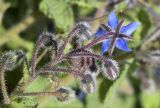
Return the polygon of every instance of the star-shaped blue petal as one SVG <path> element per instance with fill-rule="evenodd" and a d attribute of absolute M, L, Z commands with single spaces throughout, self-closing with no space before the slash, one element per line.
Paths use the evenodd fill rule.
<path fill-rule="evenodd" d="M 99 37 L 103 36 L 106 32 L 107 31 L 103 30 L 100 26 L 95 34 L 98 38 Z"/>
<path fill-rule="evenodd" d="M 108 25 L 113 29 L 115 29 L 118 23 L 118 21 L 114 12 L 111 12 L 108 17 Z"/>
<path fill-rule="evenodd" d="M 100 54 L 103 55 L 103 53 L 105 53 L 109 48 L 111 40 L 107 39 L 109 40 L 105 40 L 102 44 L 102 49 Z"/>
<path fill-rule="evenodd" d="M 130 36 L 136 29 L 140 24 L 139 22 L 133 22 L 127 25 L 128 26 L 123 26 L 120 31 L 122 33 L 128 36 Z"/>
<path fill-rule="evenodd" d="M 129 52 L 130 51 L 132 50 L 128 48 L 128 44 L 123 38 L 119 38 L 118 40 L 117 38 L 115 45 L 118 49 Z"/>

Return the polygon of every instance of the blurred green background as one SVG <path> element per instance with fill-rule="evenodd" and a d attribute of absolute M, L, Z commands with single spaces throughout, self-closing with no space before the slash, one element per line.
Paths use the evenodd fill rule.
<path fill-rule="evenodd" d="M 25 66 L 21 65 L 12 71 L 6 72 L 6 80 L 8 91 L 11 96 L 12 104 L 6 107 L 15 108 L 23 108 L 27 107 L 32 108 L 36 107 L 41 108 L 160 108 L 160 0 L 0 0 L 0 50 L 1 54 L 6 51 L 21 49 L 26 52 L 27 56 L 30 62 L 35 42 L 40 34 L 45 31 L 48 31 L 58 35 L 60 39 L 64 39 L 71 28 L 77 23 L 81 21 L 86 21 L 92 25 L 93 33 L 98 28 L 100 23 L 106 23 L 108 13 L 111 11 L 115 11 L 118 17 L 125 19 L 126 24 L 133 21 L 139 21 L 141 24 L 133 35 L 133 41 L 129 42 L 129 46 L 134 50 L 130 53 L 127 53 L 116 50 L 113 58 L 118 61 L 120 65 L 120 76 L 114 81 L 110 81 L 106 79 L 100 74 L 97 79 L 96 92 L 85 96 L 85 100 L 81 101 L 77 98 L 70 102 L 63 103 L 59 102 L 53 97 L 44 96 L 38 97 L 26 97 L 19 99 L 16 95 L 24 90 L 28 92 L 39 91 L 53 91 L 52 88 L 57 84 L 51 84 L 50 79 L 42 76 L 38 77 L 33 83 L 29 84 L 25 82 L 28 78 L 28 74 Z M 64 74 L 59 74 L 54 78 L 56 83 L 59 80 L 60 86 L 69 86 L 75 89 L 78 89 L 78 83 L 73 76 Z M 44 56 L 44 58 L 40 61 L 39 66 L 41 66 L 47 62 L 48 58 Z M 66 50 L 67 51 L 72 48 L 69 44 Z M 100 52 L 100 47 L 97 47 L 96 53 Z M 5 107 L 2 102 L 0 105 L 1 108 Z M 2 93 L 0 96 L 1 101 L 2 101 Z"/>

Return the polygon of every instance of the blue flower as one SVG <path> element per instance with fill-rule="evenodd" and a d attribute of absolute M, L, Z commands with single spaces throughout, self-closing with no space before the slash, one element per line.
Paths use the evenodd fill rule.
<path fill-rule="evenodd" d="M 80 101 L 84 101 L 85 100 L 85 96 L 84 92 L 80 89 L 77 89 L 76 92 L 76 96 Z"/>
<path fill-rule="evenodd" d="M 113 48 L 115 44 L 115 48 L 116 47 L 121 50 L 128 52 L 132 50 L 129 47 L 128 49 L 128 44 L 125 39 L 126 38 L 124 38 L 121 36 L 119 35 L 123 35 L 128 37 L 132 36 L 131 35 L 136 29 L 140 24 L 139 22 L 133 22 L 125 26 L 122 26 L 118 32 L 118 36 L 116 38 L 106 39 L 108 40 L 103 41 L 102 46 L 101 54 L 105 53 L 111 46 L 111 43 L 113 39 L 115 39 L 114 45 L 112 46 Z M 105 30 L 101 27 L 100 26 L 95 34 L 97 37 L 101 37 L 102 36 L 106 33 L 112 31 L 112 32 L 116 32 L 116 28 L 117 28 L 119 23 L 114 12 L 111 12 L 108 17 L 108 24 L 105 26 L 108 28 L 107 31 Z"/>

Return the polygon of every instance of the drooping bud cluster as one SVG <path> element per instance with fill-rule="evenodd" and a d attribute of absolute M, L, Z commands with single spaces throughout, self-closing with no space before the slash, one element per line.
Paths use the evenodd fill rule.
<path fill-rule="evenodd" d="M 33 78 L 41 74 L 62 72 L 66 72 L 74 75 L 75 76 L 80 77 L 81 80 L 80 83 L 81 90 L 85 93 L 89 94 L 94 92 L 96 89 L 96 77 L 98 76 L 99 72 L 103 72 L 104 76 L 109 79 L 113 80 L 117 78 L 119 74 L 119 70 L 118 65 L 115 61 L 111 59 L 107 59 L 101 55 L 95 54 L 91 51 L 90 47 L 97 44 L 97 43 L 101 42 L 106 39 L 108 39 L 108 36 L 105 36 L 102 38 L 94 40 L 90 43 L 84 46 L 82 46 L 84 41 L 94 34 L 91 33 L 90 29 L 86 23 L 79 23 L 72 29 L 65 41 L 61 45 L 57 45 L 57 41 L 53 39 L 53 35 L 44 33 L 41 35 L 36 44 L 36 48 L 43 48 L 41 47 L 47 46 L 56 47 L 57 56 L 55 56 L 55 60 L 51 58 L 51 62 L 43 67 L 39 69 L 36 69 L 37 65 L 36 67 L 35 61 L 38 55 L 38 50 L 36 49 L 34 50 L 37 52 L 33 53 L 31 68 L 31 72 L 33 76 Z M 75 93 L 70 89 L 61 87 L 63 88 L 56 89 L 55 93 L 59 93 L 61 95 L 55 95 L 58 101 L 62 102 L 65 101 L 69 100 L 74 97 L 75 97 Z M 72 41 L 73 45 L 73 50 L 72 50 L 66 54 L 65 55 L 64 50 L 68 42 Z M 67 60 L 69 67 L 60 67 L 56 64 L 64 60 Z M 101 62 L 103 69 L 102 67 L 101 69 L 99 65 L 97 65 L 97 61 Z M 55 63 L 54 65 L 51 63 Z M 53 93 L 49 93 L 47 94 L 51 94 Z M 111 33 L 112 34 L 107 34 L 109 35 L 113 34 Z M 29 94 L 32 95 L 32 93 Z M 74 40 L 71 39 L 76 39 Z"/>
<path fill-rule="evenodd" d="M 115 15 L 112 11 L 109 16 L 108 25 L 101 25 L 105 31 L 105 32 L 100 29 L 95 33 L 93 33 L 91 28 L 87 22 L 81 22 L 77 24 L 71 29 L 66 38 L 62 43 L 58 42 L 55 36 L 51 33 L 45 32 L 41 34 L 36 42 L 35 48 L 33 52 L 32 57 L 30 68 L 30 78 L 32 81 L 42 74 L 49 74 L 56 75 L 55 73 L 65 72 L 73 75 L 80 78 L 80 82 L 81 90 L 85 93 L 93 93 L 96 89 L 96 78 L 101 71 L 104 76 L 110 80 L 115 80 L 119 75 L 119 70 L 118 63 L 112 59 L 112 54 L 115 47 L 122 50 L 127 51 L 132 51 L 127 47 L 126 39 L 131 39 L 130 35 L 137 27 L 140 23 L 132 23 L 127 30 L 127 26 L 122 26 L 124 20 L 119 22 L 115 17 Z M 14 69 L 17 65 L 22 62 L 26 55 L 21 51 L 11 51 L 4 54 L 1 58 L 1 66 L 5 69 L 1 71 Z M 25 96 L 34 95 L 32 96 L 42 95 L 49 96 L 47 95 L 55 96 L 58 101 L 62 102 L 67 101 L 75 97 L 75 92 L 68 88 L 60 87 L 60 88 L 50 92 L 36 92 L 26 93 L 22 95 Z M 48 63 L 40 67 L 38 63 L 38 58 L 42 58 L 44 55 L 40 56 L 39 53 L 41 49 L 47 49 L 47 51 L 51 52 L 50 56 Z M 102 49 L 101 54 L 94 53 L 91 48 L 100 43 L 102 43 Z M 73 49 L 67 52 L 64 51 L 70 41 Z M 103 54 L 109 49 L 109 56 L 104 58 Z M 89 43 L 85 44 L 84 40 L 85 41 L 90 39 L 93 38 Z M 98 66 L 97 62 L 101 62 L 102 66 Z M 2 92 L 7 92 L 4 86 Z M 0 82 L 3 82 L 4 77 L 2 77 Z M 65 60 L 65 66 L 60 64 L 64 62 Z M 4 76 L 2 72 L 1 76 Z M 97 38 L 94 37 L 97 36 Z M 2 85 L 5 86 L 5 84 Z M 48 76 L 43 76 L 46 77 Z"/>
<path fill-rule="evenodd" d="M 90 25 L 86 22 L 81 22 L 75 25 L 69 32 L 66 38 L 62 43 L 58 41 L 56 37 L 52 33 L 44 32 L 40 35 L 35 45 L 35 49 L 33 51 L 30 67 L 29 76 L 31 81 L 35 80 L 39 75 L 44 74 L 48 74 L 57 75 L 54 73 L 66 72 L 64 73 L 73 74 L 79 80 L 80 78 L 80 85 L 81 89 L 77 92 L 68 87 L 67 88 L 63 87 L 58 87 L 54 89 L 56 91 L 40 92 L 35 92 L 23 93 L 22 96 L 54 96 L 58 101 L 62 102 L 67 101 L 72 99 L 76 96 L 83 101 L 85 93 L 94 93 L 96 89 L 96 78 L 101 71 L 104 76 L 110 80 L 115 80 L 119 75 L 119 70 L 118 63 L 112 59 L 112 54 L 115 47 L 121 50 L 130 52 L 132 50 L 128 47 L 128 43 L 125 41 L 133 39 L 130 36 L 135 30 L 139 25 L 140 23 L 134 22 L 126 26 L 122 26 L 124 20 L 118 21 L 113 11 L 109 15 L 107 24 L 101 24 L 97 32 L 93 33 Z M 4 76 L 5 70 L 11 70 L 15 68 L 19 64 L 23 62 L 26 57 L 23 51 L 11 51 L 4 53 L 0 59 L 0 75 L 1 87 L 4 99 L 4 104 L 10 104 L 10 100 L 6 89 Z M 45 55 L 40 56 L 39 52 L 40 54 L 41 49 L 46 49 L 50 54 L 45 54 L 49 56 L 50 56 L 48 63 L 38 67 L 40 59 Z M 100 54 L 95 53 L 94 50 L 92 52 L 92 47 L 102 42 L 102 49 Z M 67 45 L 70 41 L 72 49 L 66 53 L 65 48 L 66 50 Z M 152 59 L 157 62 L 157 56 L 158 53 L 152 53 Z M 110 55 L 108 57 L 102 55 L 108 50 Z M 63 61 L 67 64 L 62 65 Z M 43 76 L 48 78 L 48 75 Z M 52 79 L 51 83 L 55 82 Z M 90 41 L 85 40 L 91 40 Z"/>

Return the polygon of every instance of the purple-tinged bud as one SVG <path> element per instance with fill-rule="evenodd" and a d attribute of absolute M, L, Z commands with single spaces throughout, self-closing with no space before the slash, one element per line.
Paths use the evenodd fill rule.
<path fill-rule="evenodd" d="M 82 91 L 89 94 L 89 93 L 93 93 L 95 91 L 96 85 L 96 78 L 91 75 L 92 74 L 88 74 L 85 76 L 86 77 L 82 79 L 81 82 L 81 87 Z"/>
<path fill-rule="evenodd" d="M 57 96 L 57 100 L 61 102 L 69 101 L 73 99 L 74 97 L 75 99 L 75 92 L 70 88 L 63 87 L 59 88 L 56 92 L 62 94 L 59 96 Z"/>
<path fill-rule="evenodd" d="M 110 80 L 115 80 L 119 75 L 119 69 L 118 65 L 116 61 L 111 59 L 107 59 L 109 60 L 103 64 L 103 75 Z"/>

